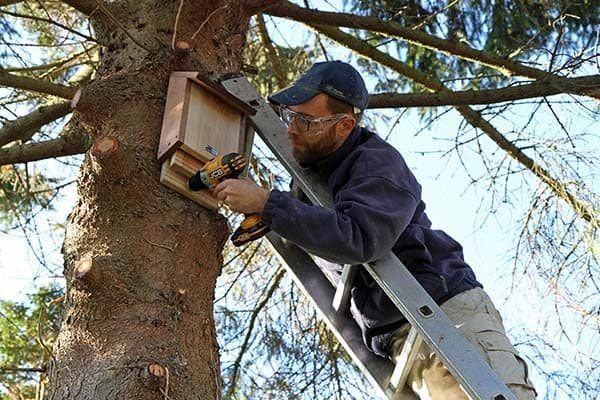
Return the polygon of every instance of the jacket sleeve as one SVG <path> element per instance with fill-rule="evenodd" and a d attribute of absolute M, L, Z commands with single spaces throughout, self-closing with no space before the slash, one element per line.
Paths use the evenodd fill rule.
<path fill-rule="evenodd" d="M 379 177 L 359 177 L 351 180 L 338 191 L 334 200 L 335 209 L 331 210 L 318 206 L 310 205 L 292 197 L 288 192 L 272 191 L 263 211 L 262 218 L 277 233 L 313 254 L 333 262 L 344 264 L 359 264 L 376 260 L 390 251 L 400 235 L 409 224 L 415 212 L 417 201 L 413 194 L 385 178 Z"/>

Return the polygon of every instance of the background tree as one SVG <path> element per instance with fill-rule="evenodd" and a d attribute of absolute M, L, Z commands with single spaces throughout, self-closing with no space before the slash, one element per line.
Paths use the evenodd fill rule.
<path fill-rule="evenodd" d="M 0 314 L 4 320 L 0 328 L 0 361 L 2 376 L 0 376 L 0 384 L 6 391 L 9 398 L 19 399 L 30 398 L 43 398 L 43 389 L 46 383 L 44 375 L 37 375 L 44 371 L 52 354 L 50 349 L 58 332 L 61 307 L 60 295 L 63 290 L 55 286 L 39 287 L 38 292 L 30 296 L 27 303 L 22 303 L 11 301 L 0 301 Z M 32 382 L 36 382 L 35 386 Z"/>
<path fill-rule="evenodd" d="M 514 232 L 513 269 L 515 292 L 534 286 L 543 293 L 551 293 L 556 312 L 544 312 L 550 328 L 544 332 L 510 332 L 547 382 L 546 397 L 593 398 L 600 387 L 598 363 L 598 244 L 597 121 L 600 92 L 597 51 L 598 8 L 593 1 L 540 2 L 471 0 L 462 2 L 366 0 L 331 4 L 277 1 L 106 2 L 95 0 L 63 1 L 3 1 L 0 16 L 2 43 L 0 157 L 2 168 L 0 219 L 7 231 L 18 229 L 25 233 L 42 265 L 48 250 L 37 225 L 77 172 L 77 202 L 66 223 L 54 226 L 64 238 L 65 309 L 59 336 L 48 363 L 48 398 L 197 398 L 218 398 L 221 391 L 227 398 L 347 398 L 360 396 L 363 383 L 340 348 L 299 295 L 263 243 L 249 245 L 241 252 L 227 247 L 221 257 L 227 231 L 225 219 L 195 205 L 160 185 L 155 157 L 169 70 L 196 70 L 211 78 L 226 72 L 245 72 L 265 95 L 288 84 L 315 59 L 350 57 L 374 83 L 370 106 L 384 111 L 367 113 L 367 122 L 388 121 L 392 142 L 396 123 L 410 113 L 389 113 L 384 110 L 413 107 L 421 118 L 422 132 L 439 132 L 448 114 L 464 122 L 439 142 L 431 141 L 429 159 L 460 166 L 473 184 L 487 192 L 479 209 L 484 224 L 508 208 L 522 215 Z M 262 183 L 285 187 L 288 179 L 258 142 L 252 172 Z M 315 32 L 310 41 L 298 43 L 290 35 L 290 19 Z M 213 318 L 214 290 L 219 273 L 215 315 L 221 346 L 223 388 L 221 384 Z M 107 136 L 116 144 L 115 152 L 98 152 L 92 145 Z M 19 368 L 33 364 L 22 357 L 7 359 Z M 10 386 L 26 394 L 26 382 L 12 380 Z M 576 350 L 574 358 L 560 352 L 566 342 Z"/>

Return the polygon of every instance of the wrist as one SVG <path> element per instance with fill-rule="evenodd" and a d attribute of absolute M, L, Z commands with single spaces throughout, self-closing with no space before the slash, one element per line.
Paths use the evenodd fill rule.
<path fill-rule="evenodd" d="M 270 196 L 271 190 L 269 189 L 261 188 L 262 194 L 261 198 L 262 197 L 260 206 L 260 210 L 259 213 L 262 213 L 266 204 L 267 203 Z"/>

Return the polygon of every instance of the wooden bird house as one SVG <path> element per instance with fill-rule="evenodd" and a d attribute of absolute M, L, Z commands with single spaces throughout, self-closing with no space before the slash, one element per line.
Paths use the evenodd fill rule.
<path fill-rule="evenodd" d="M 247 116 L 253 114 L 255 110 L 229 93 L 217 83 L 199 77 L 198 72 L 176 72 L 171 72 L 157 157 L 162 164 L 160 182 L 172 189 L 208 208 L 217 210 L 217 201 L 208 190 L 196 192 L 190 191 L 187 184 L 189 177 L 196 173 L 213 156 L 206 150 L 206 146 L 211 146 L 221 154 L 236 152 L 242 154 L 248 159 L 249 149 L 246 149 Z"/>

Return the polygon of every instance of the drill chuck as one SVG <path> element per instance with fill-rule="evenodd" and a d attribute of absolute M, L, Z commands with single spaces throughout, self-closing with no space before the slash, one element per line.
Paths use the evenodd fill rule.
<path fill-rule="evenodd" d="M 243 170 L 246 164 L 245 160 L 239 153 L 230 153 L 220 156 L 208 161 L 197 173 L 189 178 L 188 183 L 189 190 L 197 191 L 214 187 L 224 180 L 231 178 L 237 178 Z"/>
<path fill-rule="evenodd" d="M 205 189 L 207 189 L 210 187 L 210 183 L 207 181 L 206 176 L 203 170 L 199 170 L 195 175 L 193 175 L 189 178 L 188 185 L 189 189 L 193 191 L 197 191 Z"/>

